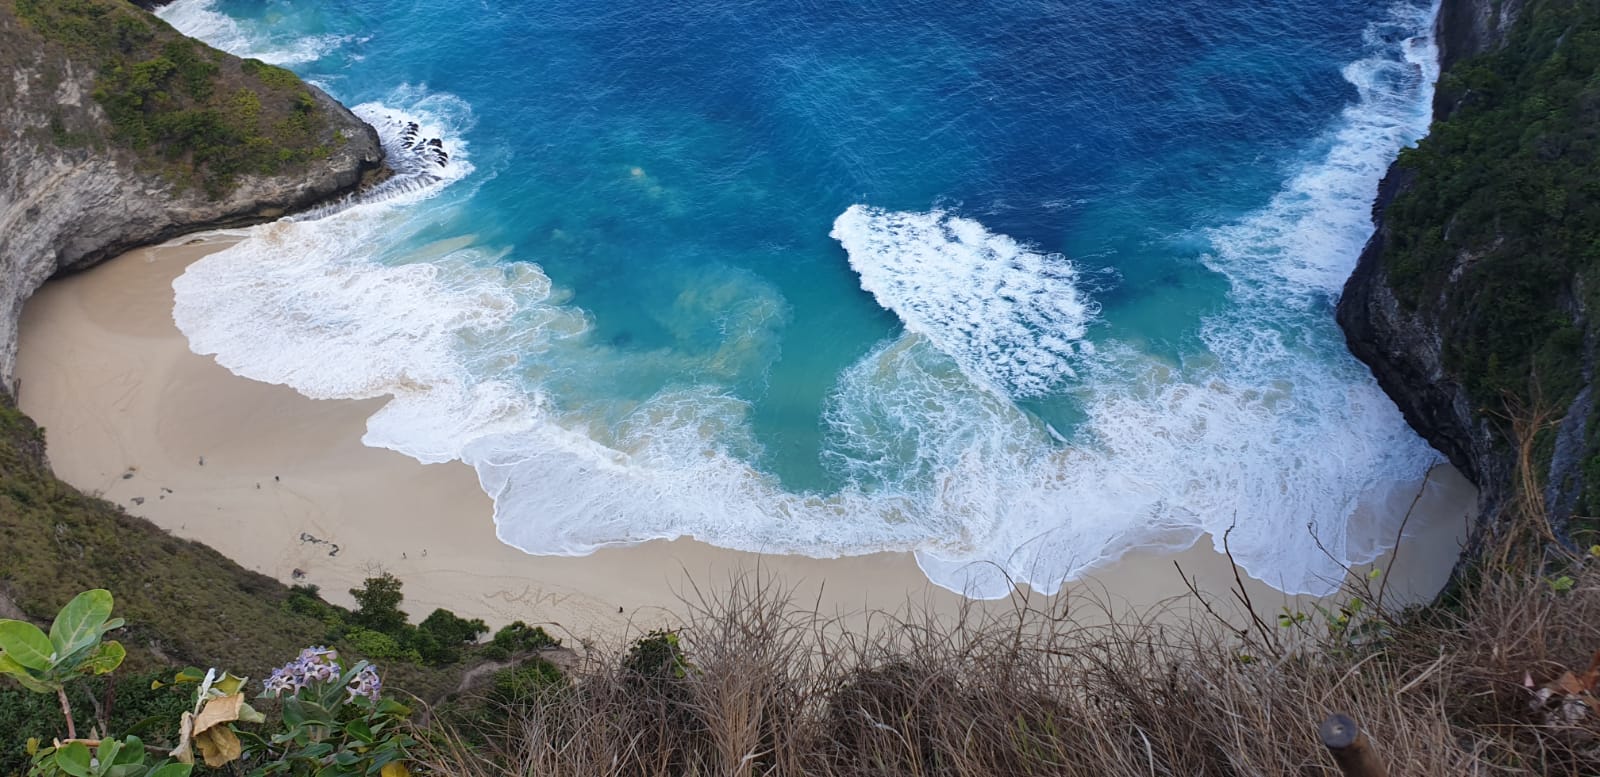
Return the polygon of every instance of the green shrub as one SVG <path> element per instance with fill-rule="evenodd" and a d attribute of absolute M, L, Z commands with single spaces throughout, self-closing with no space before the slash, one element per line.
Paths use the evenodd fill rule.
<path fill-rule="evenodd" d="M 401 660 L 422 663 L 422 657 L 417 650 L 401 644 L 399 640 L 388 634 L 362 628 L 354 628 L 345 635 L 345 641 L 360 654 L 370 659 L 393 660 Z"/>
<path fill-rule="evenodd" d="M 254 58 L 242 60 L 241 65 L 241 70 L 254 78 L 262 84 L 268 87 L 281 90 L 293 90 L 301 86 L 301 81 L 293 72 L 281 67 L 268 64 Z"/>
<path fill-rule="evenodd" d="M 187 697 L 168 688 L 152 688 L 152 682 L 166 679 L 170 672 L 147 672 L 73 683 L 66 691 L 73 710 L 94 710 L 97 702 L 104 712 L 104 720 L 96 723 L 113 732 L 137 734 L 148 744 L 169 747 L 177 739 L 179 718 L 190 707 Z M 34 737 L 46 743 L 61 733 L 59 700 L 53 696 L 29 692 L 7 684 L 0 689 L 0 775 L 20 774 L 27 769 L 29 758 L 25 748 L 27 740 Z"/>
<path fill-rule="evenodd" d="M 1400 166 L 1414 175 L 1414 182 L 1384 213 L 1388 234 L 1383 261 L 1396 294 L 1407 307 L 1438 306 L 1446 365 L 1481 406 L 1498 412 L 1507 396 L 1528 407 L 1539 402 L 1563 408 L 1581 388 L 1586 330 L 1574 316 L 1576 305 L 1600 310 L 1600 4 L 1567 0 L 1531 0 L 1502 48 L 1459 64 L 1440 81 L 1441 104 L 1456 106 L 1416 148 L 1402 153 Z"/>
<path fill-rule="evenodd" d="M 199 185 L 214 197 L 228 193 L 241 173 L 278 174 L 328 154 L 322 136 L 326 121 L 309 89 L 292 72 L 252 60 L 238 61 L 183 36 L 130 4 L 116 0 L 16 0 L 17 14 L 27 27 L 95 69 L 97 76 L 92 94 L 110 122 L 110 141 L 147 156 L 165 175 L 183 185 Z M 61 145 L 83 145 L 84 138 L 63 128 L 50 134 Z"/>
<path fill-rule="evenodd" d="M 112 617 L 114 601 L 109 591 L 96 589 L 78 594 L 56 614 L 47 633 L 27 621 L 0 619 L 0 673 L 36 696 L 53 697 L 58 704 L 53 712 L 33 717 L 28 726 L 59 718 L 66 737 L 48 736 L 51 746 L 39 747 L 45 736 L 25 740 L 29 777 L 188 777 L 191 767 L 147 752 L 140 737 L 127 733 L 112 735 L 108 709 L 91 696 L 89 705 L 73 706 L 73 697 L 87 678 L 108 675 L 121 666 L 127 654 L 119 642 L 103 639 L 107 633 L 124 627 L 124 620 Z M 77 722 L 93 709 L 97 720 L 83 732 L 100 740 L 92 753 L 79 736 Z"/>
<path fill-rule="evenodd" d="M 522 621 L 517 621 L 498 630 L 483 651 L 485 657 L 503 660 L 515 654 L 560 646 L 560 640 L 552 637 L 541 627 L 530 627 Z"/>
<path fill-rule="evenodd" d="M 480 619 L 466 620 L 443 608 L 434 611 L 417 626 L 414 644 L 423 661 L 431 665 L 444 665 L 460 660 L 462 646 L 475 643 L 480 636 L 488 631 L 487 625 Z"/>
<path fill-rule="evenodd" d="M 571 689 L 571 680 L 554 664 L 541 658 L 534 657 L 514 667 L 499 671 L 493 677 L 487 699 L 498 707 L 519 707 L 542 701 L 548 701 L 552 696 Z"/>
<path fill-rule="evenodd" d="M 685 678 L 691 666 L 681 646 L 678 632 L 665 630 L 655 630 L 638 639 L 630 648 L 623 662 L 623 667 L 630 673 L 639 677 L 655 680 L 672 680 Z"/>
<path fill-rule="evenodd" d="M 402 583 L 390 573 L 384 573 L 378 576 L 366 579 L 361 588 L 350 589 L 349 593 L 356 599 L 358 607 L 351 619 L 352 623 L 371 630 L 395 636 L 402 635 L 407 628 L 407 614 L 398 608 L 403 599 Z"/>

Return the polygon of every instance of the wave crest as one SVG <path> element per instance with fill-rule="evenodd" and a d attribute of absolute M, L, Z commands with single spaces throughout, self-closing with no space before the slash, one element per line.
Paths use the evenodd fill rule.
<path fill-rule="evenodd" d="M 1026 397 L 1048 394 L 1074 372 L 1072 362 L 1091 348 L 1083 339 L 1097 307 L 1078 292 L 1076 268 L 1062 256 L 1031 250 L 1005 235 L 990 232 L 979 222 L 938 211 L 923 213 L 893 212 L 856 204 L 836 219 L 831 235 L 843 245 L 864 289 L 901 318 L 908 330 L 922 335 L 954 359 L 971 380 L 1007 396 Z"/>

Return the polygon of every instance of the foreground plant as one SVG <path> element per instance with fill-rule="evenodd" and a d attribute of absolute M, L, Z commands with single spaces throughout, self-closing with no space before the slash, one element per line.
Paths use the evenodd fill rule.
<path fill-rule="evenodd" d="M 110 617 L 113 603 L 110 592 L 98 589 L 78 595 L 58 614 L 48 634 L 23 621 L 0 620 L 0 671 L 34 692 L 57 694 L 68 734 L 46 746 L 34 739 L 28 743 L 31 777 L 189 777 L 197 760 L 212 768 L 243 765 L 251 776 L 286 775 L 293 777 L 406 777 L 407 748 L 417 744 L 403 729 L 410 709 L 382 696 L 382 682 L 375 667 L 363 660 L 345 669 L 334 649 L 307 647 L 296 659 L 271 673 L 259 698 L 280 701 L 282 715 L 272 722 L 244 699 L 248 679 L 217 669 L 184 668 L 169 683 L 157 682 L 153 687 L 195 685 L 193 707 L 181 714 L 177 744 L 170 751 L 148 746 L 138 736 L 110 737 L 103 720 L 80 740 L 66 691 L 67 683 L 89 676 L 109 674 L 123 662 L 126 652 L 119 643 L 102 638 L 124 622 Z"/>
<path fill-rule="evenodd" d="M 82 676 L 107 674 L 120 666 L 125 657 L 125 649 L 117 641 L 103 641 L 104 634 L 124 625 L 123 619 L 112 619 L 113 598 L 109 591 L 96 589 L 76 595 L 58 614 L 47 635 L 33 624 L 18 620 L 0 619 L 0 673 L 11 677 L 32 692 L 57 694 L 70 739 L 77 739 L 76 725 L 65 690 L 66 683 Z"/>
<path fill-rule="evenodd" d="M 198 683 L 193 709 L 182 714 L 180 726 L 180 740 L 172 755 L 187 765 L 194 763 L 196 750 L 208 767 L 220 767 L 242 757 L 242 746 L 230 724 L 239 721 L 254 723 L 265 723 L 265 717 L 245 702 L 243 692 L 247 679 L 213 669 L 202 674 L 199 669 L 189 668 L 177 674 L 172 685 Z"/>
<path fill-rule="evenodd" d="M 29 775 L 37 777 L 187 777 L 192 766 L 155 756 L 136 735 L 117 740 L 99 729 L 104 723 L 91 730 L 91 739 L 79 739 L 76 723 L 66 691 L 67 684 L 81 678 L 108 674 L 121 665 L 127 653 L 119 642 L 103 640 L 105 634 L 124 625 L 124 620 L 111 618 L 114 601 L 109 591 L 97 589 L 78 594 L 58 613 L 47 634 L 28 622 L 0 618 L 0 673 L 11 677 L 29 691 L 57 695 L 68 735 L 45 748 L 33 739 L 27 745 L 32 760 Z"/>
<path fill-rule="evenodd" d="M 364 660 L 344 669 L 335 650 L 313 646 L 270 675 L 259 698 L 281 700 L 283 731 L 270 737 L 235 729 L 243 743 L 244 758 L 263 763 L 250 774 L 329 777 L 378 774 L 382 777 L 401 777 L 410 773 L 405 764 L 407 749 L 417 743 L 404 732 L 403 725 L 411 710 L 404 705 L 381 696 L 382 682 L 374 666 Z"/>

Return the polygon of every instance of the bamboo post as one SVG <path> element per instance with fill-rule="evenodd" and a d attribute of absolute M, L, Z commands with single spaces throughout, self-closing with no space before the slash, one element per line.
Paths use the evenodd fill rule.
<path fill-rule="evenodd" d="M 1388 772 L 1364 733 L 1350 716 L 1338 712 L 1324 720 L 1319 728 L 1320 737 L 1345 777 L 1388 777 Z"/>

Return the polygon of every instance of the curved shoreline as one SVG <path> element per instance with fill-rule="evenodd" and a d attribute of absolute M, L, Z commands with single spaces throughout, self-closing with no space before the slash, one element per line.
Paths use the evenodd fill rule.
<path fill-rule="evenodd" d="M 659 624 L 684 610 L 678 594 L 718 585 L 741 573 L 769 574 L 797 588 L 797 597 L 842 614 L 927 602 L 938 612 L 955 613 L 967 600 L 930 584 L 907 552 L 831 560 L 734 552 L 687 540 L 603 550 L 581 558 L 528 556 L 495 540 L 491 504 L 470 469 L 460 464 L 423 465 L 394 452 L 361 445 L 364 421 L 381 401 L 310 400 L 287 388 L 243 379 L 193 352 L 171 321 L 172 281 L 190 262 L 227 244 L 212 237 L 134 251 L 85 273 L 52 281 L 30 300 L 21 321 L 20 407 L 47 429 L 51 459 L 61 479 L 106 498 L 180 536 L 200 540 L 245 566 L 289 583 L 316 584 L 334 601 L 349 602 L 345 590 L 381 568 L 406 581 L 407 610 L 418 618 L 437 606 L 500 624 L 514 619 L 556 623 L 574 636 L 610 638 Z M 1459 474 L 1440 472 L 1414 515 L 1391 590 L 1430 596 L 1448 577 L 1475 493 Z M 1139 610 L 1185 593 L 1172 563 L 1175 559 L 1209 591 L 1221 592 L 1233 583 L 1227 560 L 1202 544 L 1176 556 L 1136 554 L 1067 589 L 1073 596 L 1100 591 Z M 1274 610 L 1284 596 L 1252 580 L 1251 594 Z M 976 606 L 1012 606 L 1005 600 Z"/>

